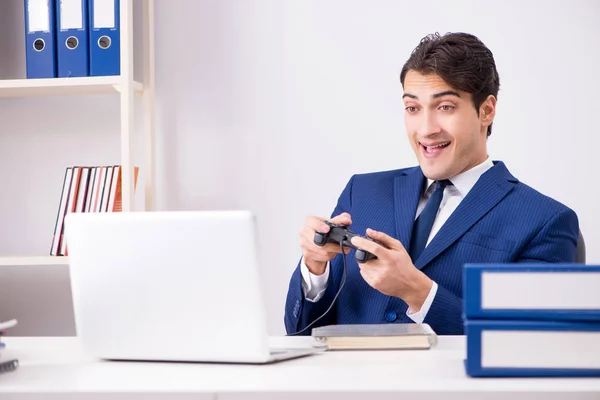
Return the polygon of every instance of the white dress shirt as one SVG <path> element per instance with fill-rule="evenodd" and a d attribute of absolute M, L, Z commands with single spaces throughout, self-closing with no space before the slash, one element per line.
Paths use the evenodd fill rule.
<path fill-rule="evenodd" d="M 440 206 L 427 242 L 427 246 L 462 200 L 473 187 L 484 172 L 493 167 L 492 159 L 488 158 L 484 162 L 468 170 L 449 179 L 453 183 L 445 188 Z M 301 264 L 302 285 L 305 297 L 309 301 L 316 302 L 322 297 L 326 289 L 329 276 L 329 263 L 327 263 L 325 271 L 322 275 L 314 275 L 308 269 L 302 259 Z M 409 308 L 406 313 L 415 323 L 423 323 L 426 316 L 436 295 L 438 286 L 436 282 L 434 282 L 424 303 L 418 312 L 414 312 Z M 417 208 L 415 219 L 419 216 L 426 204 L 434 189 L 433 180 L 427 179 L 427 184 L 425 192 L 422 195 Z"/>

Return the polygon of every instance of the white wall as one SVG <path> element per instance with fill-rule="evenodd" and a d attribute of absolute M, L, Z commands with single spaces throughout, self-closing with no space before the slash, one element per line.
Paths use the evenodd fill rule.
<path fill-rule="evenodd" d="M 600 116 L 600 104 L 596 99 L 600 84 L 596 71 L 600 58 L 600 26 L 596 23 L 600 5 L 595 1 L 551 2 L 433 2 L 421 3 L 390 1 L 371 2 L 355 1 L 254 1 L 250 7 L 219 1 L 197 3 L 191 0 L 178 3 L 177 7 L 158 4 L 158 63 L 159 131 L 163 137 L 161 187 L 170 189 L 160 194 L 158 205 L 164 209 L 251 207 L 259 216 L 264 264 L 267 272 L 270 325 L 272 332 L 282 333 L 283 307 L 289 276 L 300 255 L 297 240 L 301 222 L 307 214 L 328 215 L 351 173 L 412 166 L 416 160 L 405 138 L 399 70 L 422 36 L 432 32 L 465 31 L 478 35 L 494 52 L 501 80 L 497 118 L 489 145 L 490 157 L 503 160 L 516 177 L 577 210 L 587 242 L 589 262 L 600 262 L 600 252 L 594 244 L 600 242 L 600 219 L 593 198 L 600 195 L 599 187 L 591 182 L 596 170 L 595 154 L 600 143 L 594 118 Z M 189 50 L 165 45 L 196 33 L 198 52 L 190 55 Z"/>
<path fill-rule="evenodd" d="M 417 162 L 405 138 L 399 71 L 420 38 L 431 32 L 464 31 L 478 35 L 495 55 L 501 82 L 497 116 L 488 149 L 491 158 L 504 160 L 515 177 L 577 210 L 587 243 L 589 263 L 600 263 L 600 218 L 596 206 L 600 192 L 595 180 L 598 131 L 600 80 L 596 72 L 600 59 L 600 3 L 593 1 L 454 1 L 411 2 L 392 0 L 374 2 L 341 0 L 315 1 L 254 0 L 249 2 L 182 0 L 156 3 L 157 156 L 158 210 L 249 208 L 257 213 L 265 273 L 270 333 L 283 334 L 283 308 L 289 277 L 300 255 L 297 239 L 301 222 L 309 214 L 328 216 L 348 178 L 354 173 L 404 167 Z M 41 126 L 27 120 L 27 108 L 0 101 L 0 168 L 8 168 L 2 144 L 16 142 L 11 132 L 21 125 L 37 130 L 36 140 L 43 140 L 48 153 L 61 150 L 52 138 L 88 131 L 85 117 L 65 131 L 43 133 Z M 39 239 L 36 232 L 26 244 L 10 242 L 10 229 L 19 229 L 20 220 L 4 208 L 9 206 L 26 215 L 24 206 L 4 200 L 2 215 L 5 228 L 0 229 L 0 248 L 6 253 L 14 249 L 46 247 L 47 239 Z M 91 106 L 99 107 L 108 116 L 114 111 L 109 99 L 95 99 L 83 104 L 59 102 L 48 108 L 38 107 L 39 118 L 49 118 L 69 105 L 87 115 Z M 108 117 L 94 123 L 94 133 L 83 133 L 88 141 L 100 131 L 117 129 L 117 121 Z M 50 194 L 44 229 L 55 212 L 57 200 Z M 11 178 L 10 184 L 22 190 L 30 185 Z M 41 183 L 38 173 L 29 175 L 32 187 Z M 98 145 L 103 155 L 109 157 L 110 145 Z M 36 225 L 32 222 L 27 225 L 30 232 Z"/>

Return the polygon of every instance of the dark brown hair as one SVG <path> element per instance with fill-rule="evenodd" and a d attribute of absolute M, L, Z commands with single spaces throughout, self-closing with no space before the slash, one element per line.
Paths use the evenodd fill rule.
<path fill-rule="evenodd" d="M 467 33 L 448 33 L 442 36 L 437 33 L 424 37 L 413 51 L 401 71 L 400 78 L 403 87 L 406 75 L 409 70 L 413 70 L 422 74 L 428 74 L 433 73 L 438 75 L 449 85 L 455 89 L 470 93 L 478 116 L 480 106 L 490 94 L 497 98 L 499 87 L 499 78 L 492 52 L 475 36 Z M 488 128 L 487 136 L 491 136 L 492 124 Z"/>

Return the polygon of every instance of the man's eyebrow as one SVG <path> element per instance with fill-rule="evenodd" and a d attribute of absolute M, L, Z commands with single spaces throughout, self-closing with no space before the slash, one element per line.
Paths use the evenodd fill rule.
<path fill-rule="evenodd" d="M 451 90 L 448 90 L 437 93 L 436 93 L 431 97 L 435 99 L 445 96 L 449 95 L 458 97 L 460 98 L 461 97 L 459 93 L 455 91 Z M 403 100 L 406 97 L 413 99 L 418 100 L 418 96 L 415 95 L 410 93 L 406 93 L 402 95 Z"/>
<path fill-rule="evenodd" d="M 445 90 L 447 91 L 440 92 L 433 95 L 432 97 L 435 99 L 448 95 L 450 95 L 455 96 L 460 98 L 461 97 L 459 93 L 455 91 L 451 90 Z"/>

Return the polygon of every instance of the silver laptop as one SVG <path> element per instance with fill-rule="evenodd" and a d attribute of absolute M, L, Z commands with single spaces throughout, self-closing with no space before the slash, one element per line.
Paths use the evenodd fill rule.
<path fill-rule="evenodd" d="M 174 211 L 169 212 L 81 213 L 68 214 L 65 223 L 77 333 L 87 351 L 95 357 L 111 360 L 140 360 L 249 363 L 266 363 L 323 352 L 323 347 L 301 345 L 297 348 L 269 347 L 263 290 L 261 286 L 255 218 L 248 211 Z"/>

